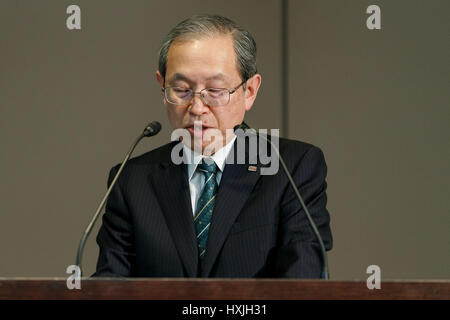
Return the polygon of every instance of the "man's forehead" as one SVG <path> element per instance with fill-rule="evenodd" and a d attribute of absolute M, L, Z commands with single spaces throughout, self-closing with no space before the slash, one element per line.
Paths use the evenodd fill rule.
<path fill-rule="evenodd" d="M 167 62 L 166 79 L 171 82 L 178 81 L 185 81 L 189 83 L 197 83 L 203 81 L 215 81 L 232 82 L 239 76 L 239 72 L 234 49 L 231 41 L 227 42 L 224 38 L 220 39 L 198 39 L 173 45 L 169 50 Z"/>
<path fill-rule="evenodd" d="M 175 57 L 178 59 L 188 57 L 192 59 L 203 59 L 206 57 L 213 58 L 223 58 L 230 61 L 236 61 L 236 55 L 233 41 L 231 37 L 232 36 L 220 34 L 214 37 L 203 36 L 195 38 L 177 39 L 170 45 L 167 55 L 168 64 Z"/>

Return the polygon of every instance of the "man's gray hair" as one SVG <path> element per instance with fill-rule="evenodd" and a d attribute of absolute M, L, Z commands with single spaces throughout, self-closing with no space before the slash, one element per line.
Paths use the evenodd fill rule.
<path fill-rule="evenodd" d="M 166 75 L 166 71 L 168 52 L 170 47 L 174 41 L 190 39 L 197 36 L 209 36 L 213 34 L 230 34 L 232 38 L 237 60 L 237 67 L 243 81 L 247 80 L 257 73 L 256 60 L 256 42 L 249 32 L 231 20 L 225 17 L 217 15 L 204 14 L 193 16 L 181 22 L 172 29 L 165 38 L 159 51 L 159 61 L 158 70 L 164 79 Z"/>

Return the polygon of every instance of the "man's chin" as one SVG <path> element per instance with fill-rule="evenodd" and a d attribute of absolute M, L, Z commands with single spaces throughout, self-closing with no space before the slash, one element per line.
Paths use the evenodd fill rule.
<path fill-rule="evenodd" d="M 206 141 L 200 137 L 192 137 L 192 135 L 190 141 L 183 141 L 184 144 L 189 148 L 193 150 L 198 153 L 202 154 L 206 156 L 210 156 L 212 155 L 224 146 L 224 144 L 223 140 L 219 140 L 211 142 L 210 140 Z"/>

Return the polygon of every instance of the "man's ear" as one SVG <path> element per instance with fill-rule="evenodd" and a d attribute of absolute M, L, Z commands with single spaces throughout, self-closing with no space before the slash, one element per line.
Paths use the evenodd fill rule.
<path fill-rule="evenodd" d="M 251 109 L 256 98 L 262 79 L 260 74 L 256 74 L 249 79 L 248 79 L 246 83 L 245 98 L 245 110 L 248 111 Z"/>
<path fill-rule="evenodd" d="M 158 69 L 156 72 L 156 79 L 159 84 L 161 88 L 161 90 L 164 86 L 164 79 L 160 73 Z"/>
<path fill-rule="evenodd" d="M 158 69 L 156 72 L 156 79 L 160 86 L 160 88 L 162 89 L 164 86 L 164 78 L 160 73 Z M 161 90 L 161 94 L 163 97 L 163 103 L 165 103 L 165 99 L 164 94 Z"/>

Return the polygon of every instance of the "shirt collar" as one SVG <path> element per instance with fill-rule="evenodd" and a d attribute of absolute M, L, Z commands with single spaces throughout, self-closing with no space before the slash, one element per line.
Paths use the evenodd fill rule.
<path fill-rule="evenodd" d="M 188 176 L 189 182 L 195 172 L 198 165 L 202 159 L 207 157 L 189 148 L 183 144 L 183 156 L 184 160 L 187 165 L 188 172 Z M 220 149 L 213 155 L 211 157 L 216 164 L 222 173 L 225 166 L 225 162 L 228 155 L 237 137 L 235 135 L 232 140 L 226 145 Z"/>

